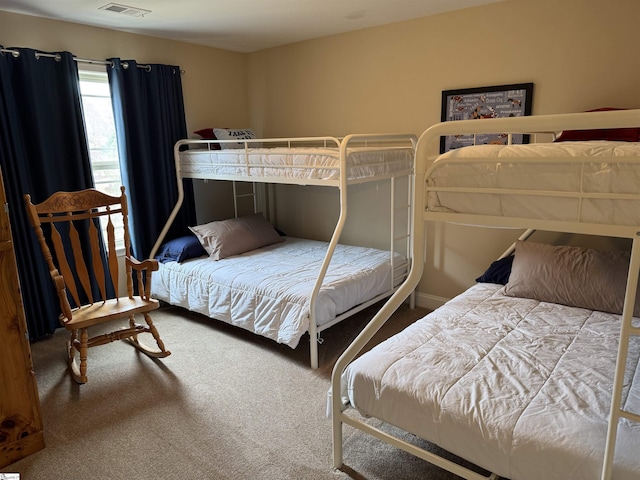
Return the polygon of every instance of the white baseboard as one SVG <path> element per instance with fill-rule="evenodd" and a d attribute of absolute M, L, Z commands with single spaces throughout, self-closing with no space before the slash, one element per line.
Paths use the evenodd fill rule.
<path fill-rule="evenodd" d="M 416 293 L 416 299 L 415 297 L 416 306 L 433 310 L 441 306 L 449 300 L 448 298 L 417 292 Z"/>

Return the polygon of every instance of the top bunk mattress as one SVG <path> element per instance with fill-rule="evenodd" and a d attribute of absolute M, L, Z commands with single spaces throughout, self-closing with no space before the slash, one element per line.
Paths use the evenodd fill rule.
<path fill-rule="evenodd" d="M 620 326 L 621 316 L 503 295 L 503 286 L 485 283 L 476 285 L 352 362 L 342 375 L 342 396 L 366 416 L 373 416 L 419 436 L 479 466 L 511 480 L 599 480 L 603 461 Z M 612 478 L 619 480 L 640 479 L 640 424 L 623 419 L 620 423 Z M 640 338 L 635 337 L 630 345 L 622 406 L 629 411 L 640 411 Z"/>
<path fill-rule="evenodd" d="M 427 212 L 461 213 L 504 217 L 632 226 L 640 225 L 640 144 L 632 142 L 587 141 L 575 142 L 542 143 L 523 145 L 481 145 L 453 150 L 438 157 L 427 173 Z"/>
<path fill-rule="evenodd" d="M 180 169 L 183 177 L 222 179 L 232 179 L 246 176 L 248 181 L 260 181 L 264 179 L 286 183 L 322 182 L 339 181 L 341 169 L 340 149 L 327 147 L 270 147 L 268 148 L 249 148 L 214 150 L 200 149 L 192 149 L 179 153 Z M 354 147 L 347 149 L 346 164 L 347 181 L 354 181 L 411 174 L 413 167 L 414 153 L 411 147 Z"/>

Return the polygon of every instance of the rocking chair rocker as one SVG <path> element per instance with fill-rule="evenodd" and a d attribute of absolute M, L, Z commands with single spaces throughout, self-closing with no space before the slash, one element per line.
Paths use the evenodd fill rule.
<path fill-rule="evenodd" d="M 71 332 L 68 344 L 68 362 L 74 380 L 80 384 L 87 383 L 87 348 L 109 343 L 118 340 L 126 340 L 142 352 L 153 358 L 162 358 L 169 355 L 148 312 L 159 308 L 159 301 L 150 298 L 151 273 L 159 268 L 157 261 L 150 259 L 140 262 L 131 256 L 127 206 L 125 188 L 121 187 L 120 197 L 107 195 L 92 188 L 76 192 L 57 192 L 41 203 L 33 204 L 28 193 L 25 198 L 29 219 L 34 228 L 58 295 L 62 312 L 59 317 L 61 324 Z M 126 296 L 119 296 L 119 271 L 116 250 L 116 232 L 124 236 L 124 261 L 126 273 Z M 128 325 L 107 333 L 89 337 L 89 328 L 109 322 L 128 319 Z M 137 339 L 140 333 L 151 333 L 158 348 L 152 349 Z M 106 253 L 100 247 L 100 220 L 106 221 Z M 146 325 L 136 324 L 135 317 L 138 313 L 143 315 Z M 108 298 L 108 284 L 109 280 L 115 292 L 115 298 Z M 138 295 L 134 295 L 133 274 L 137 277 Z M 47 240 L 42 224 L 49 224 L 50 228 L 45 228 L 50 234 Z M 122 221 L 118 221 L 118 214 L 122 215 Z M 50 249 L 52 245 L 55 259 Z M 85 245 L 83 249 L 81 238 Z"/>

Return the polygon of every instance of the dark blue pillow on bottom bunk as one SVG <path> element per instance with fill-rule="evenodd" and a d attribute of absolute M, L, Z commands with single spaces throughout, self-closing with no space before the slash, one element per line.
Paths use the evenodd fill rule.
<path fill-rule="evenodd" d="M 510 255 L 501 259 L 494 261 L 482 275 L 476 279 L 476 282 L 485 283 L 492 283 L 504 285 L 508 283 L 512 267 L 514 256 Z"/>
<path fill-rule="evenodd" d="M 189 235 L 181 237 L 163 243 L 155 257 L 159 262 L 164 263 L 172 261 L 182 262 L 189 259 L 208 255 L 198 238 L 194 235 Z"/>

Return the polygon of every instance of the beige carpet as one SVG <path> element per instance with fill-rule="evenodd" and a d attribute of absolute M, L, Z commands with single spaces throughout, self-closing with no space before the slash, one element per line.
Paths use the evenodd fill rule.
<path fill-rule="evenodd" d="M 320 347 L 320 369 L 312 370 L 309 366 L 308 336 L 296 350 L 175 307 L 163 308 L 153 316 L 171 356 L 162 360 L 152 360 L 122 341 L 89 350 L 89 383 L 77 386 L 67 372 L 65 360 L 66 331 L 60 329 L 51 338 L 31 345 L 44 419 L 45 449 L 1 470 L 21 473 L 21 480 L 86 479 L 394 479 L 449 480 L 458 477 L 345 426 L 344 467 L 340 472 L 332 469 L 331 422 L 326 416 L 326 395 L 329 387 L 331 369 L 338 356 L 376 310 L 374 306 L 323 333 L 324 343 Z M 379 333 L 378 340 L 400 329 L 426 313 L 423 309 L 412 310 L 402 307 Z"/>

